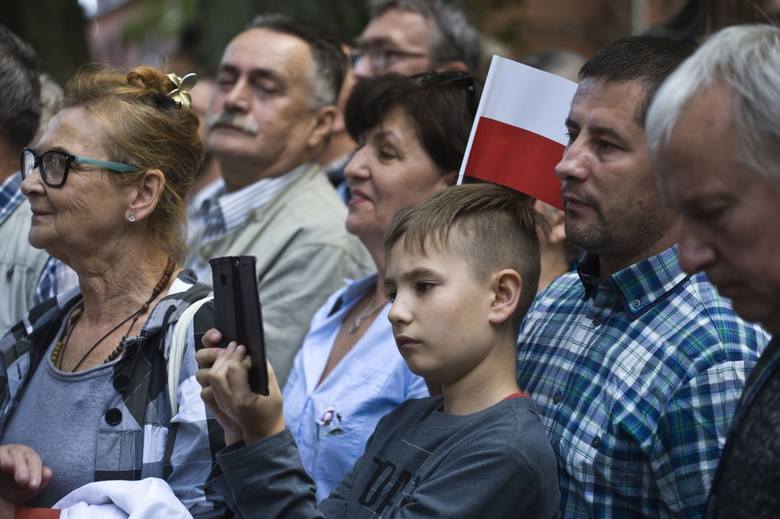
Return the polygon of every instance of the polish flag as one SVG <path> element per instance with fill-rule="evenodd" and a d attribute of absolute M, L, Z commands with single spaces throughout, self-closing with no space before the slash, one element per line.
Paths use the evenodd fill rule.
<path fill-rule="evenodd" d="M 555 176 L 554 167 L 561 160 L 567 141 L 565 122 L 578 84 L 552 74 L 497 56 L 493 56 L 460 172 L 458 184 L 463 183 L 464 176 L 488 181 L 506 186 L 563 209 L 560 180 Z"/>

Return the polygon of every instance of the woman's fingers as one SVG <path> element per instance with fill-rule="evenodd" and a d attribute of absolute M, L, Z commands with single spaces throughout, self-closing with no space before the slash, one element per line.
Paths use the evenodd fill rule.
<path fill-rule="evenodd" d="M 51 479 L 53 475 L 53 473 L 52 469 L 44 465 L 42 473 L 41 487 L 46 486 Z"/>
<path fill-rule="evenodd" d="M 21 485 L 26 487 L 30 480 L 31 476 L 27 461 L 26 453 L 21 449 L 17 448 L 13 448 L 11 453 L 14 470 L 14 477 L 16 484 Z"/>
<path fill-rule="evenodd" d="M 47 483 L 51 477 L 52 473 L 51 469 L 45 467 L 39 455 L 32 448 L 22 445 L 11 444 L 0 446 L 0 472 L 5 473 L 4 477 L 0 473 L 0 481 L 4 478 L 11 481 L 17 486 L 27 490 L 33 491 L 37 490 Z"/>
<path fill-rule="evenodd" d="M 42 473 L 43 471 L 43 464 L 39 456 L 35 452 L 31 450 L 26 451 L 24 456 L 27 467 L 27 487 L 31 490 L 36 490 L 40 487 L 43 477 Z"/>

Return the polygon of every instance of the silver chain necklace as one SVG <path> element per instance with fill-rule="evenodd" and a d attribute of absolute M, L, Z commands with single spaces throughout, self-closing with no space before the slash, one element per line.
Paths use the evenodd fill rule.
<path fill-rule="evenodd" d="M 371 307 L 357 316 L 350 325 L 347 332 L 351 335 L 357 331 L 361 325 L 367 318 L 372 316 L 382 308 L 386 303 L 386 301 L 382 301 L 376 305 Z"/>

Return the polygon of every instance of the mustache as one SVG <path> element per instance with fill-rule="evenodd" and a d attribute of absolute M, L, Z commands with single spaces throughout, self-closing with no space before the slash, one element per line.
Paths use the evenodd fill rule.
<path fill-rule="evenodd" d="M 245 115 L 241 114 L 236 114 L 225 112 L 220 112 L 209 117 L 207 121 L 207 126 L 210 129 L 216 126 L 227 126 L 238 130 L 253 136 L 260 132 L 256 121 Z"/>

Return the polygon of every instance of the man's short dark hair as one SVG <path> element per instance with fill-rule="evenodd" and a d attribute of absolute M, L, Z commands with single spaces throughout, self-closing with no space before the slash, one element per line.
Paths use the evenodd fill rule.
<path fill-rule="evenodd" d="M 306 24 L 300 21 L 281 14 L 258 15 L 249 25 L 248 29 L 259 28 L 296 37 L 304 41 L 310 48 L 313 63 L 312 92 L 310 100 L 311 108 L 318 108 L 322 106 L 336 104 L 348 65 L 348 58 L 342 49 L 340 40 L 324 29 Z"/>
<path fill-rule="evenodd" d="M 427 154 L 443 172 L 458 171 L 465 151 L 478 102 L 479 86 L 472 74 L 455 71 L 443 71 L 408 77 L 393 74 L 359 81 L 354 87 L 345 107 L 345 123 L 348 133 L 356 142 L 368 131 L 379 125 L 390 110 L 397 107 L 403 109 L 415 126 L 418 138 Z"/>
<path fill-rule="evenodd" d="M 430 49 L 431 68 L 453 61 L 463 61 L 470 72 L 476 72 L 479 68 L 481 54 L 479 33 L 469 22 L 464 13 L 454 6 L 441 0 L 370 0 L 370 15 L 372 19 L 381 15 L 389 9 L 397 9 L 418 13 L 428 20 L 433 20 L 438 30 Z"/>
<path fill-rule="evenodd" d="M 645 96 L 637 110 L 636 115 L 637 122 L 643 126 L 650 102 L 661 83 L 689 56 L 695 51 L 695 45 L 687 41 L 675 40 L 660 36 L 641 35 L 622 38 L 614 41 L 602 48 L 584 64 L 579 73 L 580 80 L 590 79 L 608 82 L 637 81 L 644 85 Z"/>
<path fill-rule="evenodd" d="M 36 64 L 37 56 L 33 48 L 0 23 L 0 136 L 20 148 L 26 146 L 35 135 L 38 127 L 41 112 L 39 75 Z"/>

